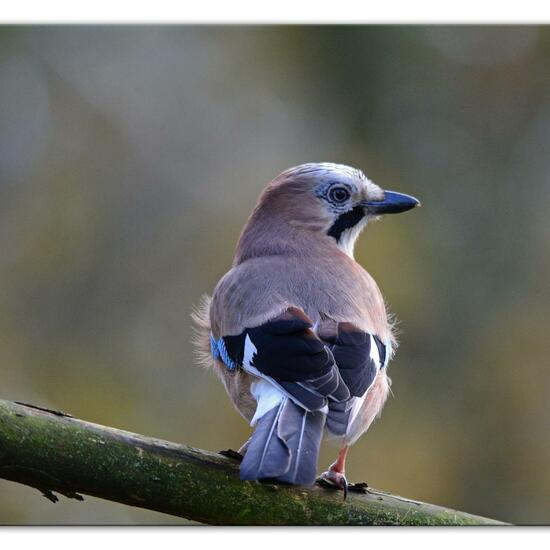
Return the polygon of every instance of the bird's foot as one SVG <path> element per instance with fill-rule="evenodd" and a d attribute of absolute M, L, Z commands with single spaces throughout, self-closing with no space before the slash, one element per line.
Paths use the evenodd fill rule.
<path fill-rule="evenodd" d="M 359 483 L 350 483 L 349 486 L 349 490 L 350 492 L 354 492 L 362 494 L 367 494 L 368 492 L 368 486 L 367 482 L 361 482 Z"/>
<path fill-rule="evenodd" d="M 244 458 L 242 454 L 238 452 L 231 449 L 226 449 L 228 450 L 222 450 L 217 453 L 221 455 L 231 459 L 236 460 L 241 463 L 243 459 Z"/>
<path fill-rule="evenodd" d="M 346 501 L 349 486 L 350 486 L 344 473 L 339 472 L 332 470 L 327 470 L 318 477 L 316 481 L 321 486 L 334 489 L 343 490 L 343 497 Z"/>
<path fill-rule="evenodd" d="M 329 470 L 322 474 L 317 478 L 316 483 L 323 487 L 344 491 L 344 500 L 346 500 L 348 492 L 352 492 L 362 494 L 367 494 L 369 485 L 365 482 L 355 483 L 348 482 L 346 476 L 342 473 Z"/>

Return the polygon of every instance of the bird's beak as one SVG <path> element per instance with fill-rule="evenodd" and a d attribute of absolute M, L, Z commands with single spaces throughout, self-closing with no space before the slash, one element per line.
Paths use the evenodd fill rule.
<path fill-rule="evenodd" d="M 380 201 L 362 201 L 361 205 L 367 208 L 369 212 L 374 215 L 402 213 L 422 204 L 415 198 L 409 195 L 386 190 L 384 193 L 384 198 Z"/>

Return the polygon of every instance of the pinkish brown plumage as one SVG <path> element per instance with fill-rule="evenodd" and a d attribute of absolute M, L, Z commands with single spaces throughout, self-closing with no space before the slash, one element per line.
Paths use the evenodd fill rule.
<path fill-rule="evenodd" d="M 196 317 L 199 328 L 199 350 L 204 364 L 213 364 L 238 412 L 256 427 L 240 469 L 242 479 L 272 479 L 293 483 L 311 483 L 314 478 L 318 450 L 324 429 L 342 441 L 340 457 L 323 477 L 339 486 L 345 486 L 344 464 L 347 447 L 365 432 L 382 409 L 390 388 L 387 364 L 395 345 L 390 319 L 381 293 L 373 278 L 353 259 L 353 247 L 356 239 L 369 220 L 381 214 L 406 211 L 419 203 L 412 197 L 382 190 L 359 171 L 342 165 L 321 163 L 301 165 L 283 172 L 264 189 L 239 239 L 232 268 L 218 283 L 211 300 L 207 299 Z"/>

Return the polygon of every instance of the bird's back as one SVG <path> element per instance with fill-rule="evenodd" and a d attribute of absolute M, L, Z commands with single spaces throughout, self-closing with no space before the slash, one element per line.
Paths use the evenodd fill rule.
<path fill-rule="evenodd" d="M 339 322 L 350 322 L 367 332 L 377 335 L 385 341 L 391 337 L 391 331 L 382 294 L 374 280 L 359 264 L 342 252 L 332 250 L 330 255 L 321 253 L 313 259 L 310 251 L 305 258 L 296 255 L 264 256 L 253 258 L 235 266 L 220 280 L 214 292 L 210 309 L 211 329 L 214 336 L 239 334 L 246 328 L 258 326 L 275 317 L 290 307 L 301 308 L 315 324 L 327 318 Z"/>

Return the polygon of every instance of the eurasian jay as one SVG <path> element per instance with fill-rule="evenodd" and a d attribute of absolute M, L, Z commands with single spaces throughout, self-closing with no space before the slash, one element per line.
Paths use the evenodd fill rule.
<path fill-rule="evenodd" d="M 411 196 L 381 189 L 360 171 L 347 166 L 329 163 L 309 163 L 286 170 L 267 185 L 240 235 L 232 268 L 218 283 L 210 300 L 207 296 L 194 318 L 199 325 L 198 342 L 203 363 L 214 365 L 233 404 L 255 430 L 240 452 L 244 455 L 240 468 L 241 479 L 308 485 L 316 481 L 319 448 L 325 430 L 339 441 L 340 447 L 338 458 L 320 478 L 346 491 L 345 460 L 348 449 L 368 428 L 381 411 L 390 389 L 387 367 L 396 345 L 383 297 L 375 281 L 353 258 L 354 243 L 367 222 L 382 214 L 404 212 L 420 204 Z"/>

